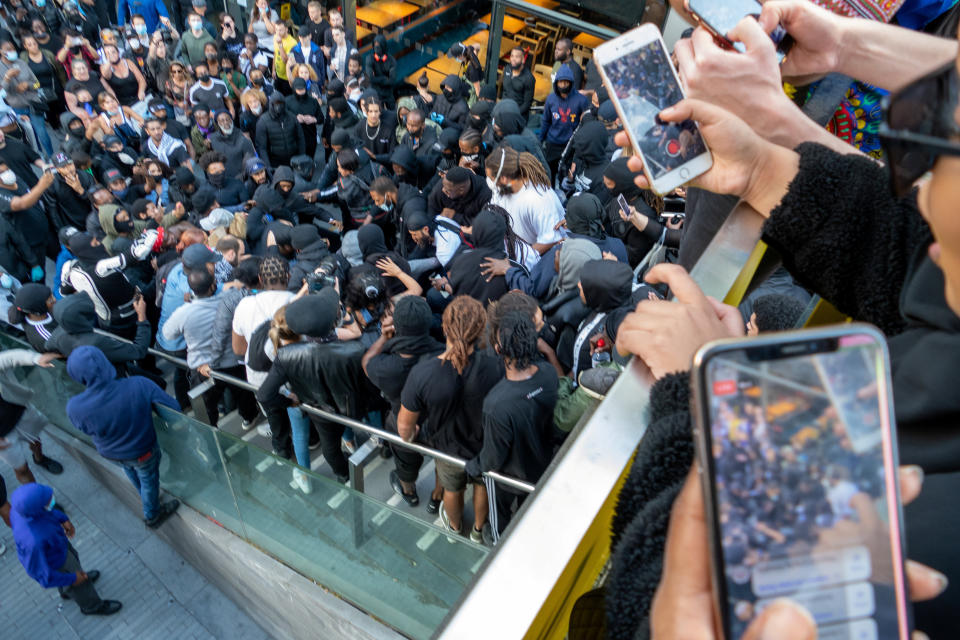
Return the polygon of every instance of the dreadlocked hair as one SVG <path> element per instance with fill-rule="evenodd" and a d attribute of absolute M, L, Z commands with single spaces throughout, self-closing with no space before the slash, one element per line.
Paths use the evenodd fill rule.
<path fill-rule="evenodd" d="M 510 313 L 517 312 L 527 316 L 534 324 L 539 305 L 534 298 L 520 291 L 514 290 L 505 294 L 496 301 L 490 303 L 487 308 L 487 342 L 492 344 L 497 342 L 497 336 L 504 317 Z"/>
<path fill-rule="evenodd" d="M 501 206 L 487 203 L 481 210 L 494 213 L 504 218 L 506 222 L 506 232 L 504 237 L 506 246 L 508 259 L 520 262 L 523 258 L 523 248 L 526 243 L 514 232 L 512 224 L 512 217 L 508 211 Z"/>
<path fill-rule="evenodd" d="M 499 173 L 499 177 L 505 177 L 509 179 L 519 179 L 539 187 L 550 188 L 550 179 L 543 166 L 536 156 L 528 152 L 519 152 L 506 145 L 499 145 L 486 157 L 485 166 L 489 169 Z"/>
<path fill-rule="evenodd" d="M 525 313 L 518 311 L 511 311 L 503 317 L 496 336 L 500 354 L 509 365 L 516 369 L 527 369 L 538 357 L 537 343 L 538 335 L 533 322 Z"/>
<path fill-rule="evenodd" d="M 277 351 L 281 346 L 281 341 L 286 342 L 294 342 L 299 341 L 300 335 L 292 331 L 287 324 L 285 312 L 286 312 L 286 305 L 277 310 L 274 314 L 268 334 L 270 340 Z"/>
<path fill-rule="evenodd" d="M 469 357 L 477 343 L 483 336 L 486 323 L 486 317 L 482 303 L 468 296 L 462 295 L 455 298 L 444 310 L 442 318 L 442 326 L 448 345 L 447 352 L 444 358 L 450 361 L 459 374 L 463 373 L 469 361 Z"/>

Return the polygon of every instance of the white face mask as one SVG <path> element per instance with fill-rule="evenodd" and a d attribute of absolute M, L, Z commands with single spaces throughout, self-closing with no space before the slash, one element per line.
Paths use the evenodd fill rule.
<path fill-rule="evenodd" d="M 193 32 L 199 33 L 202 29 L 202 23 L 197 21 L 191 21 L 190 23 L 190 27 Z"/>
<path fill-rule="evenodd" d="M 253 114 L 256 115 L 260 115 L 262 111 L 262 107 L 258 103 L 254 103 L 256 104 L 251 105 L 250 109 Z"/>
<path fill-rule="evenodd" d="M 11 186 L 16 184 L 16 175 L 11 169 L 7 169 L 7 170 L 0 173 L 0 180 L 4 185 Z"/>

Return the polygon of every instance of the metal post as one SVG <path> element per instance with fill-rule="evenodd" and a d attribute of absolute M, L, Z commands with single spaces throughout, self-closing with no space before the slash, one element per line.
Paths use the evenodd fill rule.
<path fill-rule="evenodd" d="M 351 488 L 360 493 L 364 493 L 364 468 L 370 460 L 378 455 L 377 448 L 372 439 L 369 439 L 348 458 L 349 472 L 349 481 Z M 351 495 L 352 508 L 354 543 L 357 549 L 366 541 L 363 512 L 364 501 L 358 497 Z"/>
<path fill-rule="evenodd" d="M 356 17 L 356 0 L 343 0 L 342 9 L 345 30 L 349 41 L 351 35 L 354 43 L 357 44 L 357 33 L 356 28 L 357 24 Z"/>
<path fill-rule="evenodd" d="M 493 0 L 491 13 L 491 17 L 487 48 L 487 54 L 485 63 L 486 81 L 488 85 L 496 85 L 498 74 L 498 65 L 500 52 L 505 5 L 499 0 Z"/>

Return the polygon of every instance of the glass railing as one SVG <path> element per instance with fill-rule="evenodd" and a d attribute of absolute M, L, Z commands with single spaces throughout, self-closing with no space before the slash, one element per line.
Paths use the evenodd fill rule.
<path fill-rule="evenodd" d="M 344 486 L 334 480 L 306 471 L 312 489 L 308 495 L 292 486 L 293 471 L 300 468 L 234 436 L 164 407 L 158 407 L 155 422 L 162 454 L 161 488 L 253 545 L 405 635 L 415 638 L 428 638 L 462 595 L 489 550 Z M 35 391 L 34 404 L 58 428 L 89 443 L 90 439 L 72 427 L 64 408 L 69 397 L 83 389 L 66 374 L 62 361 L 50 369 L 32 367 L 19 370 L 17 376 Z M 24 343 L 0 332 L 0 349 L 30 347 Z"/>

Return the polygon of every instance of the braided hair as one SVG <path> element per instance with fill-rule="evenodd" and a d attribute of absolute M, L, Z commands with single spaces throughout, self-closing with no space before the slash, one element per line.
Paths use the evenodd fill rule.
<path fill-rule="evenodd" d="M 539 357 L 537 346 L 538 335 L 532 320 L 524 313 L 520 311 L 511 311 L 504 316 L 496 336 L 500 354 L 509 365 L 517 369 L 526 369 Z"/>
<path fill-rule="evenodd" d="M 290 276 L 288 263 L 284 258 L 275 256 L 267 256 L 260 261 L 259 270 L 259 277 L 262 288 L 281 285 L 286 286 Z"/>
<path fill-rule="evenodd" d="M 551 188 L 549 177 L 540 161 L 532 154 L 528 152 L 519 152 L 506 145 L 499 145 L 486 158 L 485 166 L 496 173 L 495 181 L 502 177 L 513 180 L 520 179 L 536 187 Z"/>
<path fill-rule="evenodd" d="M 504 237 L 506 246 L 507 257 L 512 261 L 522 262 L 524 256 L 522 248 L 526 243 L 514 232 L 512 225 L 512 217 L 508 211 L 502 207 L 498 205 L 488 203 L 480 210 L 494 213 L 504 218 L 506 222 L 506 232 Z"/>
<path fill-rule="evenodd" d="M 486 317 L 483 306 L 480 302 L 468 296 L 462 295 L 455 298 L 444 310 L 442 318 L 442 328 L 447 340 L 448 347 L 443 359 L 449 360 L 459 374 L 463 373 L 469 361 L 469 357 L 477 342 L 482 338 L 486 323 Z"/>

